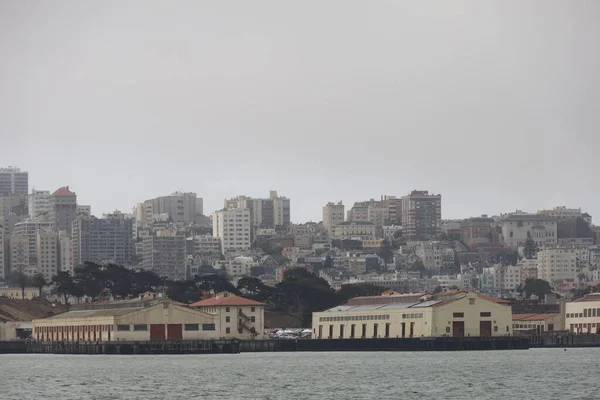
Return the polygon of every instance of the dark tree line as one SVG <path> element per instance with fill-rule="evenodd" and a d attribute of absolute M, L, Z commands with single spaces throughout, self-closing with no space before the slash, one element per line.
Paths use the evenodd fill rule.
<path fill-rule="evenodd" d="M 149 291 L 156 291 L 164 293 L 173 300 L 185 303 L 189 303 L 199 300 L 203 291 L 213 293 L 221 291 L 239 292 L 229 281 L 225 276 L 217 274 L 209 274 L 189 280 L 174 280 L 159 276 L 153 272 L 144 270 L 138 271 L 130 270 L 122 266 L 111 264 L 103 266 L 93 263 L 87 263 L 75 269 L 72 275 L 67 272 L 60 272 L 53 278 L 51 283 L 53 287 L 54 293 L 64 298 L 66 303 L 69 297 L 80 299 L 86 297 L 94 300 L 111 299 L 123 299 L 132 298 Z"/>
<path fill-rule="evenodd" d="M 380 294 L 385 289 L 369 284 L 343 285 L 341 289 L 337 292 L 323 279 L 302 268 L 295 268 L 285 272 L 283 280 L 273 287 L 265 285 L 261 280 L 253 277 L 244 277 L 239 280 L 237 288 L 244 296 L 267 304 L 267 309 L 297 316 L 302 320 L 305 326 L 310 326 L 313 312 L 320 311 L 341 304 L 354 297 Z"/>
<path fill-rule="evenodd" d="M 53 293 L 63 298 L 66 304 L 71 296 L 79 300 L 85 297 L 96 301 L 133 298 L 148 291 L 165 293 L 170 299 L 187 304 L 200 300 L 204 293 L 214 294 L 222 291 L 226 291 L 265 303 L 268 310 L 294 315 L 301 319 L 306 326 L 310 326 L 312 313 L 339 305 L 354 297 L 380 294 L 385 289 L 371 284 L 343 285 L 340 291 L 336 291 L 323 279 L 302 268 L 297 268 L 286 271 L 282 281 L 275 286 L 268 286 L 256 277 L 243 277 L 239 279 L 236 288 L 229 280 L 227 276 L 215 273 L 198 276 L 188 280 L 174 280 L 162 277 L 150 271 L 135 271 L 114 264 L 104 265 L 87 263 L 75 269 L 73 274 L 66 272 L 59 272 L 50 282 L 46 282 L 43 276 L 28 278 L 24 275 L 15 276 L 24 289 L 28 284 L 41 288 L 51 284 Z"/>

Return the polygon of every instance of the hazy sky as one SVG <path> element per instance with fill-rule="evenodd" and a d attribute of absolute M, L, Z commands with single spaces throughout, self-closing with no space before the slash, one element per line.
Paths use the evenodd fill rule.
<path fill-rule="evenodd" d="M 224 198 L 242 194 L 266 198 L 271 188 L 292 199 L 292 221 L 319 220 L 325 202 L 343 200 L 346 205 L 385 194 L 401 196 L 413 189 L 426 189 L 443 195 L 443 219 L 564 205 L 584 208 L 600 221 L 600 180 L 598 157 L 600 145 L 600 1 L 586 1 L 256 1 L 45 1 L 1 0 L 0 7 L 0 165 L 16 165 L 30 172 L 30 185 L 51 191 L 65 184 L 77 192 L 80 204 L 91 204 L 94 214 L 120 209 L 128 212 L 136 202 L 178 190 L 196 192 L 205 199 L 205 214 L 221 207 Z"/>

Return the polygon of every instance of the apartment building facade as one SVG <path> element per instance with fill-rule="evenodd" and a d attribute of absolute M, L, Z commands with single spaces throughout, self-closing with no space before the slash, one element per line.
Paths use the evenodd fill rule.
<path fill-rule="evenodd" d="M 250 210 L 247 208 L 237 208 L 230 205 L 228 208 L 217 211 L 213 214 L 213 235 L 219 238 L 221 242 L 221 252 L 224 254 L 229 252 L 246 250 L 250 248 L 251 244 L 251 227 Z"/>
<path fill-rule="evenodd" d="M 427 191 L 415 191 L 406 196 L 402 197 L 402 216 L 403 236 L 412 239 L 433 239 L 438 237 L 441 233 L 441 195 L 431 194 Z"/>
<path fill-rule="evenodd" d="M 543 215 L 531 214 L 513 214 L 502 217 L 499 222 L 502 234 L 502 240 L 505 245 L 511 249 L 516 250 L 520 247 L 524 246 L 528 238 L 533 239 L 538 248 L 551 247 L 556 246 L 557 242 L 557 221 L 556 217 Z"/>
<path fill-rule="evenodd" d="M 44 190 L 38 190 L 32 189 L 32 190 L 28 197 L 28 208 L 30 220 L 31 219 L 37 220 L 49 216 L 49 203 L 50 191 Z"/>
<path fill-rule="evenodd" d="M 18 167 L 8 166 L 10 167 L 0 168 L 0 197 L 15 195 L 20 196 L 27 196 L 28 192 L 28 172 L 22 171 Z"/>
<path fill-rule="evenodd" d="M 37 272 L 43 275 L 48 282 L 58 273 L 59 259 L 59 249 L 58 234 L 55 232 L 51 232 L 40 230 L 37 233 L 36 247 L 37 257 Z"/>
<path fill-rule="evenodd" d="M 156 236 L 151 236 L 143 238 L 143 249 L 142 264 L 144 269 L 152 271 L 160 276 L 164 276 L 175 279 L 186 279 L 186 239 L 184 235 L 179 235 L 171 231 L 163 230 L 156 233 Z"/>
<path fill-rule="evenodd" d="M 577 278 L 578 274 L 577 255 L 576 250 L 567 248 L 553 247 L 555 248 L 547 248 L 540 250 L 537 254 L 537 260 L 538 278 L 546 281 L 553 285 L 557 281 Z"/>
<path fill-rule="evenodd" d="M 120 212 L 113 213 L 104 215 L 103 218 L 90 217 L 77 219 L 73 224 L 72 233 L 72 240 L 73 262 L 77 265 L 85 262 L 104 263 L 114 263 L 118 265 L 130 265 L 134 255 L 133 232 L 133 219 Z M 65 268 L 69 268 L 67 259 L 66 261 Z"/>
<path fill-rule="evenodd" d="M 69 186 L 65 186 L 60 188 L 50 195 L 49 200 L 49 219 L 53 224 L 55 230 L 64 230 L 70 235 L 72 230 L 72 223 L 77 219 L 77 198 L 76 193 L 70 191 Z"/>
<path fill-rule="evenodd" d="M 323 226 L 327 231 L 328 234 L 331 238 L 334 234 L 334 227 L 344 222 L 344 217 L 345 207 L 341 201 L 337 203 L 329 202 L 323 207 Z"/>

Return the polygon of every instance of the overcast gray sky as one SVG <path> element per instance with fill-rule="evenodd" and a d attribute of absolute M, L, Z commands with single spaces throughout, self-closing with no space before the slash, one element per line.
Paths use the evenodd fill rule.
<path fill-rule="evenodd" d="M 328 201 L 342 201 L 347 204 L 385 194 L 401 196 L 416 188 L 443 194 L 443 218 L 456 218 L 520 210 L 532 211 L 553 205 L 580 206 L 600 220 L 600 179 L 597 156 L 600 149 L 600 2 L 596 1 L 182 1 L 40 1 L 4 0 L 0 2 L 0 165 L 16 165 L 30 172 L 30 184 L 49 191 L 68 184 L 96 214 L 117 209 L 128 211 L 139 201 L 178 190 L 194 191 L 204 198 L 206 214 L 221 206 L 224 198 L 242 194 L 265 198 L 271 188 L 292 199 L 292 221 L 320 220 L 322 206 Z"/>

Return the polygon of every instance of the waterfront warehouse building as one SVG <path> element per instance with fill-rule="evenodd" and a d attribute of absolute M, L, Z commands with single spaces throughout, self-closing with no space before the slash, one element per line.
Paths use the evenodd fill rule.
<path fill-rule="evenodd" d="M 512 336 L 513 326 L 511 307 L 503 300 L 468 291 L 440 293 L 437 297 L 428 295 L 412 301 L 357 305 L 342 305 L 320 312 L 313 313 L 313 338 L 325 339 L 434 337 L 446 336 L 455 337 L 478 336 Z M 378 298 L 383 296 L 373 296 Z"/>
<path fill-rule="evenodd" d="M 528 313 L 524 314 L 513 314 L 513 331 L 515 335 L 539 335 L 546 332 L 561 331 L 563 330 L 563 316 L 559 313 Z"/>
<path fill-rule="evenodd" d="M 581 334 L 596 334 L 600 333 L 600 293 L 591 293 L 577 300 L 566 303 L 566 308 L 565 329 L 572 333 Z"/>
<path fill-rule="evenodd" d="M 187 340 L 224 339 L 250 339 L 262 334 L 264 321 L 264 304 L 232 295 L 232 299 L 226 301 L 210 298 L 200 302 L 201 306 L 193 307 L 148 293 L 136 299 L 103 303 L 90 303 L 72 307 L 71 311 L 48 318 L 32 320 L 32 336 L 37 340 L 47 342 L 90 342 Z M 229 296 L 220 292 L 221 299 Z"/>
<path fill-rule="evenodd" d="M 215 339 L 219 337 L 219 330 L 218 323 L 213 315 L 189 308 L 165 298 L 158 301 L 143 301 L 92 305 L 47 318 L 33 320 L 32 335 L 36 340 L 47 342 L 77 342 L 136 341 L 186 340 Z"/>

